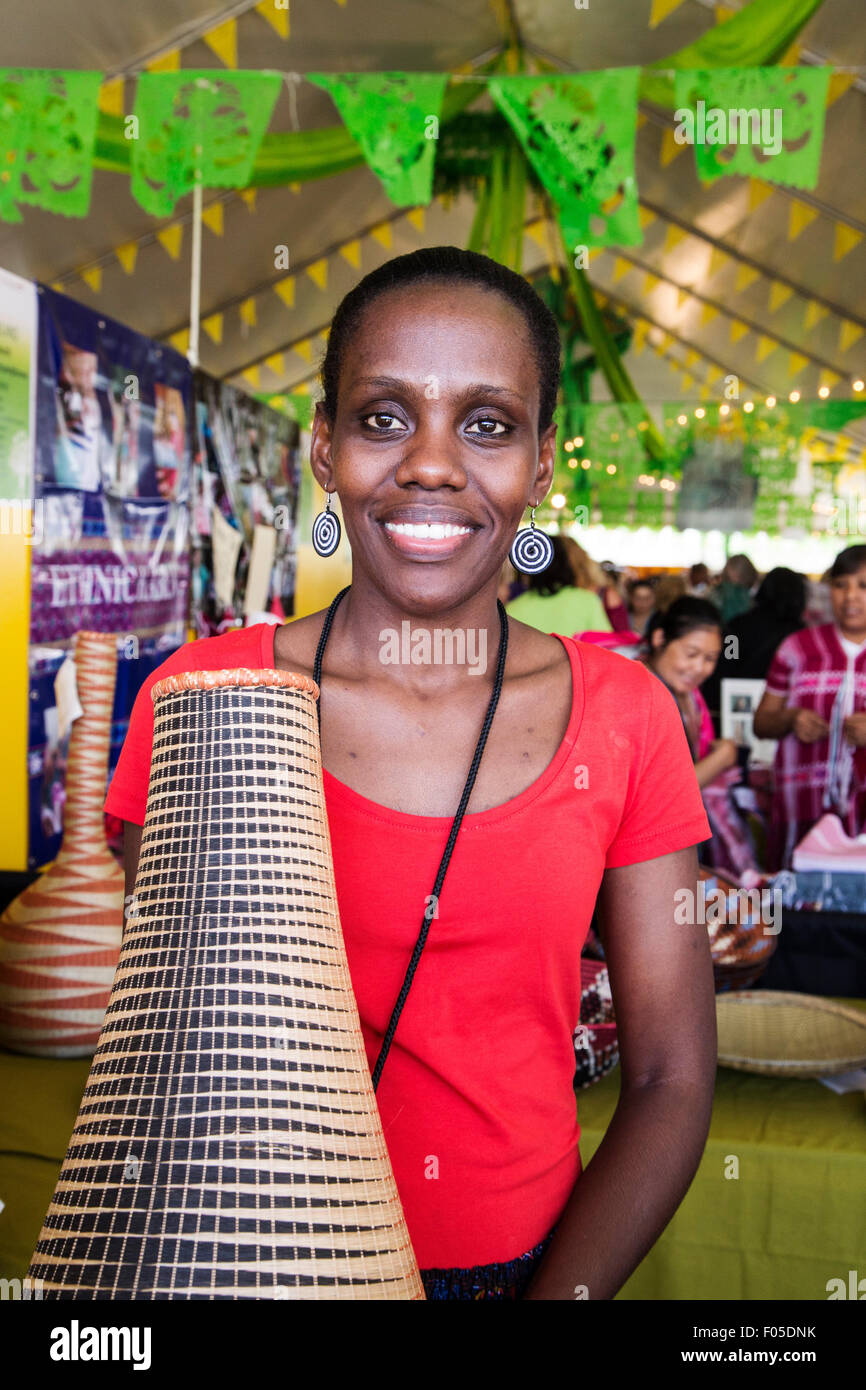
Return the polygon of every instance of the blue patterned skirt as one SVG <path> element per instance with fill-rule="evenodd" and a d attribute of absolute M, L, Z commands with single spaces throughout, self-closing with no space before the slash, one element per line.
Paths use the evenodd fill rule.
<path fill-rule="evenodd" d="M 551 1231 L 544 1240 L 527 1252 L 507 1262 L 476 1266 L 465 1269 L 457 1268 L 445 1269 L 433 1268 L 420 1271 L 427 1300 L 460 1299 L 465 1300 L 500 1299 L 516 1300 L 522 1298 L 555 1232 Z"/>

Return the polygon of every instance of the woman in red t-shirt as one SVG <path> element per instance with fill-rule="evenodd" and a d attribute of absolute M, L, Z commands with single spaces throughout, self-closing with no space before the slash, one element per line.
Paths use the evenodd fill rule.
<path fill-rule="evenodd" d="M 667 1224 L 696 1171 L 708 1132 L 715 1071 L 715 1000 L 706 928 L 674 924 L 675 893 L 697 887 L 695 845 L 709 835 L 681 721 L 671 696 L 648 671 L 613 654 L 509 620 L 500 696 L 444 883 L 430 913 L 429 934 L 378 1085 L 377 1101 L 404 1211 L 428 1298 L 612 1299 Z M 396 258 L 370 274 L 341 302 L 331 327 L 313 428 L 311 467 L 323 489 L 338 493 L 352 552 L 352 584 L 335 611 L 321 670 L 321 747 L 338 904 L 370 1065 L 376 1061 L 402 983 L 496 682 L 501 633 L 496 585 L 525 509 L 545 498 L 553 478 L 559 340 L 556 322 L 524 279 L 483 256 L 442 246 Z M 186 645 L 164 662 L 140 691 L 105 809 L 124 819 L 128 893 L 132 889 L 146 806 L 153 722 L 150 688 L 159 677 L 184 669 L 261 666 L 312 674 L 325 615 L 321 612 L 274 629 L 265 624 Z M 579 1158 L 572 1035 L 580 1017 L 580 955 L 598 894 L 623 1060 L 620 1099 L 604 1140 L 584 1173 Z"/>

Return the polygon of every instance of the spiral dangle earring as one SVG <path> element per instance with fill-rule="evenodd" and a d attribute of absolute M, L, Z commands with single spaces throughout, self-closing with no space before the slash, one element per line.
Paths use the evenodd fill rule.
<path fill-rule="evenodd" d="M 535 524 L 535 504 L 531 512 L 530 526 L 520 529 L 515 537 L 510 552 L 509 558 L 515 569 L 522 573 L 531 575 L 539 573 L 548 567 L 553 557 L 553 548 L 551 540 L 546 533 L 538 529 Z"/>
<path fill-rule="evenodd" d="M 328 491 L 326 509 L 315 518 L 312 530 L 312 542 L 317 554 L 325 559 L 330 556 L 337 550 L 341 537 L 341 525 L 338 517 L 331 509 L 331 493 Z"/>

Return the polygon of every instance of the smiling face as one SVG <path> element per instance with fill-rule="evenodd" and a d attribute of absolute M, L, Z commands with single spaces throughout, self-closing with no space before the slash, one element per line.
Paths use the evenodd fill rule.
<path fill-rule="evenodd" d="M 866 640 L 866 567 L 862 567 L 853 574 L 838 577 L 831 581 L 831 602 L 834 619 L 846 638 L 857 643 Z"/>
<path fill-rule="evenodd" d="M 722 640 L 718 628 L 701 627 L 669 642 L 664 646 L 664 635 L 659 629 L 652 633 L 652 659 L 654 668 L 658 674 L 676 694 L 690 693 L 713 673 L 721 652 Z"/>
<path fill-rule="evenodd" d="M 360 571 L 395 603 L 429 613 L 455 606 L 492 581 L 495 593 L 501 567 L 529 502 L 541 503 L 553 474 L 555 426 L 538 436 L 539 373 L 523 314 L 501 294 L 473 285 L 443 282 L 387 290 L 369 303 L 343 354 L 336 418 L 330 426 L 320 405 L 313 425 L 312 466 L 319 483 L 338 492 L 356 571 Z"/>

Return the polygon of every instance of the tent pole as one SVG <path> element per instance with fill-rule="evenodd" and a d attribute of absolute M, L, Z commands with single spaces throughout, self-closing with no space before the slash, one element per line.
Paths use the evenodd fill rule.
<path fill-rule="evenodd" d="M 192 239 L 190 297 L 190 325 L 187 357 L 191 367 L 195 369 L 199 366 L 199 328 L 200 306 L 201 267 L 202 217 L 202 191 L 201 171 L 197 170 L 193 193 Z"/>

